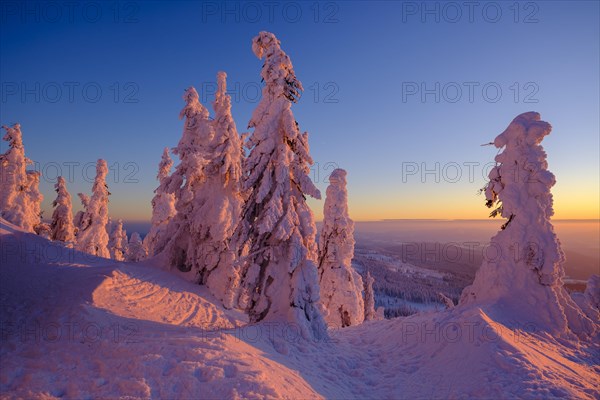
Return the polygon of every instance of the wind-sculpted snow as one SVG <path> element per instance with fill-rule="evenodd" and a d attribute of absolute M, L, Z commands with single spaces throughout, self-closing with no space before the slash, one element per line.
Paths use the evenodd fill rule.
<path fill-rule="evenodd" d="M 166 274 L 159 270 L 142 265 L 128 265 L 126 269 L 117 269 L 93 291 L 93 305 L 107 310 L 114 314 L 127 318 L 152 321 L 174 325 L 195 327 L 207 330 L 215 330 L 234 327 L 241 322 L 227 316 L 222 308 L 204 299 L 210 296 L 206 289 L 192 285 L 182 284 L 181 278 Z"/>
<path fill-rule="evenodd" d="M 558 341 L 525 320 L 511 327 L 497 321 L 509 318 L 497 310 L 495 315 L 486 313 L 476 306 L 467 306 L 443 312 L 431 312 L 394 320 L 372 321 L 342 329 L 331 329 L 329 337 L 308 341 L 301 337 L 299 325 L 270 322 L 248 325 L 244 314 L 223 309 L 206 289 L 164 270 L 165 262 L 159 257 L 133 264 L 94 257 L 46 240 L 3 221 L 0 230 L 1 257 L 0 272 L 0 318 L 2 338 L 0 342 L 0 393 L 3 398 L 115 398 L 121 397 L 263 399 L 338 398 L 353 399 L 474 398 L 563 398 L 594 399 L 600 397 L 599 348 L 597 342 L 564 338 Z"/>

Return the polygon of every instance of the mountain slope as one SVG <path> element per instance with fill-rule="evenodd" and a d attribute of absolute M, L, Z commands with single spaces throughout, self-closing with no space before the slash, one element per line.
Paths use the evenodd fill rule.
<path fill-rule="evenodd" d="M 599 345 L 564 339 L 558 340 L 536 331 L 532 325 L 514 323 L 497 308 L 483 309 L 472 307 L 420 314 L 407 318 L 370 322 L 354 327 L 330 331 L 330 336 L 312 344 L 300 340 L 297 327 L 274 322 L 247 326 L 243 313 L 222 309 L 206 290 L 160 268 L 160 258 L 136 264 L 116 262 L 79 253 L 20 230 L 3 221 L 0 230 L 1 257 L 0 278 L 1 367 L 0 390 L 2 398 L 91 398 L 120 396 L 186 398 L 436 398 L 444 397 L 525 398 L 600 398 Z"/>

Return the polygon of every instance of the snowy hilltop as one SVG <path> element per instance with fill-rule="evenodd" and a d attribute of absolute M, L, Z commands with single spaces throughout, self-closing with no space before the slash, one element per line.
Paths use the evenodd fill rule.
<path fill-rule="evenodd" d="M 44 239 L 2 220 L 0 238 L 3 248 L 0 283 L 2 307 L 0 314 L 2 326 L 0 390 L 4 398 L 114 398 L 126 396 L 148 398 L 262 398 L 266 399 L 331 398 L 380 398 L 409 399 L 469 397 L 486 398 L 599 398 L 598 343 L 573 338 L 555 339 L 527 322 L 520 325 L 498 322 L 507 318 L 498 311 L 487 313 L 481 307 L 468 305 L 445 312 L 432 312 L 331 330 L 328 338 L 308 341 L 302 338 L 297 325 L 266 322 L 248 325 L 248 317 L 238 311 L 225 309 L 205 287 L 186 281 L 161 268 L 161 258 L 134 263 L 119 262 L 90 255 Z"/>
<path fill-rule="evenodd" d="M 262 64 L 263 94 L 248 124 L 251 133 L 240 135 L 233 119 L 225 72 L 217 73 L 217 90 L 211 113 L 193 86 L 183 92 L 183 131 L 175 148 L 163 148 L 152 205 L 152 227 L 145 238 L 135 231 L 129 239 L 120 219 L 110 220 L 107 161 L 98 158 L 91 195 L 79 193 L 83 209 L 73 216 L 71 197 L 64 178 L 57 178 L 51 223 L 41 220 L 40 172 L 28 171 L 20 124 L 5 128 L 8 150 L 1 155 L 0 296 L 1 357 L 0 392 L 3 398 L 226 398 L 231 399 L 368 398 L 419 399 L 442 398 L 600 398 L 600 276 L 592 276 L 584 293 L 570 294 L 563 285 L 565 256 L 552 224 L 554 175 L 550 172 L 541 141 L 551 133 L 551 126 L 535 111 L 518 115 L 492 143 L 499 149 L 484 192 L 491 215 L 505 220 L 491 242 L 497 256 L 484 259 L 479 270 L 460 287 L 448 285 L 447 274 L 356 247 L 354 224 L 348 204 L 350 171 L 335 169 L 330 175 L 324 203 L 324 219 L 319 233 L 307 198 L 321 200 L 321 193 L 310 178 L 311 158 L 308 133 L 301 130 L 292 110 L 304 90 L 290 59 L 273 33 L 261 32 L 252 40 L 252 50 Z M 423 308 L 398 319 L 408 306 L 387 299 L 388 312 L 376 298 L 398 293 L 408 302 L 405 289 L 418 284 L 423 298 L 435 297 L 439 307 Z"/>

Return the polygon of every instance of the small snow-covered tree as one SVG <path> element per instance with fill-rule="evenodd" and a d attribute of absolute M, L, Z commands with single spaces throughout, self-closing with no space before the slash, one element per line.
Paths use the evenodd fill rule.
<path fill-rule="evenodd" d="M 517 116 L 510 124 L 506 130 L 496 137 L 493 144 L 502 151 L 496 157 L 496 165 L 489 173 L 489 182 L 485 189 L 486 205 L 494 210 L 490 216 L 500 215 L 507 219 L 502 228 L 491 240 L 491 246 L 497 250 L 495 257 L 486 257 L 477 273 L 473 285 L 464 288 L 460 303 L 484 303 L 492 307 L 501 307 L 503 311 L 511 310 L 513 316 L 520 316 L 529 323 L 534 323 L 539 330 L 545 330 L 559 334 L 570 331 L 583 336 L 590 334 L 595 330 L 594 324 L 583 314 L 564 289 L 562 279 L 564 275 L 564 255 L 550 219 L 554 212 L 551 188 L 555 183 L 555 177 L 547 168 L 546 154 L 540 143 L 551 131 L 550 124 L 542 120 L 537 112 L 529 112 Z"/>
<path fill-rule="evenodd" d="M 367 321 L 374 320 L 378 319 L 377 313 L 375 309 L 375 297 L 373 287 L 374 280 L 371 275 L 368 270 L 365 278 L 364 287 L 365 300 L 364 301 L 364 320 Z"/>
<path fill-rule="evenodd" d="M 347 172 L 342 169 L 334 169 L 329 178 L 330 184 L 327 189 L 324 210 L 323 226 L 321 231 L 319 243 L 319 266 L 321 303 L 326 311 L 324 316 L 328 326 L 343 327 L 362 323 L 365 316 L 362 292 L 363 288 L 362 278 L 352 267 L 351 262 L 354 255 L 354 223 L 349 217 L 347 201 L 346 178 Z"/>
<path fill-rule="evenodd" d="M 600 321 L 600 275 L 592 275 L 588 280 L 584 293 L 580 293 L 576 292 L 571 295 L 576 304 L 581 308 L 591 321 Z"/>
<path fill-rule="evenodd" d="M 57 196 L 53 203 L 54 210 L 50 226 L 51 230 L 50 239 L 65 242 L 74 242 L 75 238 L 74 231 L 71 196 L 67 189 L 65 179 L 61 176 L 59 176 L 55 185 L 55 189 Z"/>
<path fill-rule="evenodd" d="M 440 292 L 439 295 L 440 300 L 441 300 L 444 305 L 446 309 L 451 309 L 455 307 L 454 301 L 443 293 Z"/>
<path fill-rule="evenodd" d="M 3 138 L 8 144 L 8 150 L 0 156 L 0 212 L 2 217 L 8 221 L 28 231 L 33 232 L 35 227 L 40 221 L 39 208 L 40 198 L 33 199 L 29 196 L 38 196 L 39 192 L 35 186 L 35 177 L 27 172 L 25 167 L 32 162 L 25 155 L 20 124 L 16 123 L 12 127 L 2 126 L 6 133 Z M 39 175 L 37 181 L 39 185 Z"/>
<path fill-rule="evenodd" d="M 107 164 L 105 160 L 99 158 L 96 168 L 96 175 L 92 190 L 92 195 L 84 213 L 81 219 L 81 225 L 77 235 L 77 240 L 76 249 L 83 252 L 102 257 L 109 258 L 107 225 L 108 221 L 108 197 L 110 194 L 106 182 L 106 176 L 108 172 Z"/>
<path fill-rule="evenodd" d="M 89 196 L 83 193 L 78 193 L 78 196 L 82 205 L 82 210 L 78 211 L 75 216 L 73 221 L 75 229 L 75 233 L 76 237 L 83 224 L 83 218 L 89 205 L 90 200 Z"/>
<path fill-rule="evenodd" d="M 250 152 L 244 163 L 245 189 L 251 190 L 242 212 L 242 219 L 236 231 L 235 240 L 239 254 L 244 256 L 240 271 L 242 287 L 239 305 L 248 311 L 251 322 L 272 319 L 286 320 L 298 324 L 304 338 L 316 337 L 325 330 L 324 320 L 318 308 L 319 290 L 316 262 L 317 258 L 316 231 L 313 214 L 306 203 L 306 195 L 319 199 L 321 195 L 309 177 L 312 160 L 309 153 L 308 133 L 301 133 L 291 110 L 291 104 L 299 97 L 302 86 L 296 77 L 290 59 L 281 49 L 279 40 L 271 33 L 261 32 L 253 41 L 253 51 L 258 58 L 265 59 L 261 74 L 265 84 L 260 102 L 254 111 L 248 127 L 255 128 L 246 145 Z"/>
<path fill-rule="evenodd" d="M 151 227 L 149 232 L 144 239 L 144 244 L 148 251 L 148 256 L 153 256 L 161 252 L 164 248 L 169 239 L 166 233 L 168 225 L 171 220 L 176 214 L 175 205 L 175 197 L 173 193 L 167 193 L 166 185 L 173 163 L 169 153 L 169 149 L 167 146 L 163 152 L 159 167 L 157 178 L 159 182 L 158 188 L 154 190 L 155 195 L 152 201 L 152 208 Z"/>
<path fill-rule="evenodd" d="M 175 206 L 176 214 L 168 224 L 166 236 L 170 238 L 165 250 L 170 264 L 182 271 L 190 271 L 194 274 L 199 270 L 197 254 L 196 252 L 198 227 L 202 225 L 202 217 L 197 211 L 199 206 L 196 202 L 199 198 L 198 194 L 206 180 L 204 168 L 208 163 L 207 156 L 209 144 L 212 140 L 214 134 L 208 111 L 199 101 L 198 92 L 192 86 L 185 91 L 183 98 L 186 104 L 180 114 L 180 118 L 185 118 L 183 133 L 178 145 L 172 151 L 180 158 L 180 162 L 173 173 L 164 181 L 168 193 L 173 193 L 176 200 Z"/>
<path fill-rule="evenodd" d="M 108 246 L 110 255 L 110 258 L 119 261 L 125 260 L 125 256 L 127 252 L 128 245 L 128 241 L 127 237 L 126 232 L 123 228 L 123 221 L 119 218 L 114 225 L 110 234 Z"/>
<path fill-rule="evenodd" d="M 147 257 L 147 251 L 138 232 L 134 232 L 132 235 L 127 247 L 126 260 L 133 262 L 139 262 Z"/>
<path fill-rule="evenodd" d="M 26 171 L 27 181 L 27 186 L 25 192 L 25 211 L 26 209 L 24 224 L 25 229 L 33 229 L 37 234 L 41 234 L 43 232 L 48 232 L 48 228 L 47 224 L 42 224 L 41 215 L 42 217 L 41 204 L 44 198 L 39 189 L 39 185 L 41 173 L 37 171 Z"/>
<path fill-rule="evenodd" d="M 588 279 L 586 289 L 584 293 L 585 298 L 589 305 L 599 311 L 600 311 L 600 275 L 593 275 Z"/>

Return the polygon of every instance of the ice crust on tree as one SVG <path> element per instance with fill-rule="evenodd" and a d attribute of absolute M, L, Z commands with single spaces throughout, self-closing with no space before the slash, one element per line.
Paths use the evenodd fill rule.
<path fill-rule="evenodd" d="M 83 252 L 105 258 L 109 258 L 107 225 L 108 223 L 108 197 L 110 194 L 106 182 L 106 176 L 108 172 L 106 160 L 100 159 L 97 162 L 95 180 L 92 189 L 92 195 L 84 213 L 81 218 L 81 224 L 77 236 L 77 240 L 76 249 Z"/>
<path fill-rule="evenodd" d="M 33 162 L 25 157 L 25 153 L 20 124 L 16 123 L 11 127 L 1 126 L 6 132 L 2 140 L 8 141 L 8 150 L 0 156 L 0 208 L 1 216 L 8 221 L 30 232 L 34 232 L 37 225 L 41 223 L 40 211 L 43 198 L 38 188 L 40 176 L 39 172 L 27 171 L 26 167 Z"/>
<path fill-rule="evenodd" d="M 109 248 L 110 258 L 119 261 L 124 261 L 127 252 L 128 246 L 128 240 L 125 229 L 123 229 L 123 222 L 120 218 L 114 225 L 110 234 L 108 248 Z"/>
<path fill-rule="evenodd" d="M 73 222 L 72 205 L 71 196 L 67 189 L 64 177 L 59 176 L 55 185 L 55 189 L 57 196 L 52 204 L 54 209 L 50 226 L 51 232 L 50 239 L 70 243 L 73 243 L 75 239 L 75 230 Z"/>
<path fill-rule="evenodd" d="M 127 248 L 126 255 L 126 261 L 134 262 L 138 262 L 146 258 L 147 258 L 147 251 L 138 232 L 133 232 Z"/>
<path fill-rule="evenodd" d="M 491 239 L 491 246 L 497 250 L 495 256 L 486 257 L 477 273 L 473 284 L 465 288 L 461 297 L 461 303 L 485 303 L 514 309 L 513 315 L 519 315 L 538 329 L 558 334 L 572 332 L 580 336 L 593 334 L 596 328 L 594 323 L 587 318 L 563 288 L 564 264 L 565 257 L 550 220 L 553 213 L 553 198 L 550 190 L 555 183 L 555 177 L 547 168 L 546 154 L 540 143 L 551 132 L 551 124 L 541 120 L 540 113 L 528 112 L 516 117 L 504 131 L 494 139 L 494 146 L 502 150 L 495 158 L 497 165 L 489 172 L 489 182 L 485 188 L 487 207 L 496 207 L 491 216 L 498 214 L 507 219 L 501 230 Z"/>
<path fill-rule="evenodd" d="M 169 148 L 165 146 L 159 166 L 157 178 L 159 182 L 159 186 L 154 191 L 155 195 L 152 200 L 152 208 L 151 227 L 149 232 L 144 239 L 144 244 L 148 251 L 148 256 L 153 256 L 159 253 L 163 250 L 169 239 L 167 235 L 167 228 L 169 223 L 176 213 L 175 206 L 175 197 L 173 193 L 168 193 L 166 188 L 167 182 L 167 178 L 169 177 L 173 162 L 169 154 Z"/>
<path fill-rule="evenodd" d="M 324 210 L 324 219 L 319 241 L 319 261 L 320 291 L 321 303 L 325 311 L 323 316 L 329 327 L 344 327 L 362 323 L 365 317 L 363 297 L 363 282 L 361 276 L 352 268 L 351 263 L 354 253 L 354 222 L 350 219 L 347 204 L 346 171 L 342 169 L 335 169 L 328 178 L 330 183 L 327 189 Z"/>
<path fill-rule="evenodd" d="M 309 168 L 313 161 L 309 154 L 308 133 L 301 133 L 291 110 L 291 103 L 296 101 L 303 87 L 295 75 L 290 59 L 281 49 L 279 40 L 271 33 L 261 32 L 253 40 L 252 48 L 256 56 L 264 60 L 261 75 L 265 83 L 261 100 L 253 113 L 248 127 L 255 128 L 245 145 L 250 152 L 244 163 L 244 190 L 251 190 L 242 212 L 242 219 L 236 232 L 235 239 L 243 260 L 240 270 L 241 286 L 239 305 L 248 311 L 251 322 L 266 320 L 282 320 L 297 324 L 303 336 L 309 338 L 325 331 L 324 321 L 318 307 L 320 289 L 318 285 L 316 231 L 313 214 L 306 203 L 306 195 L 320 199 L 320 193 L 309 177 Z"/>

